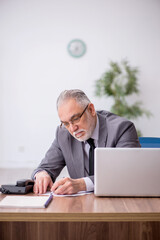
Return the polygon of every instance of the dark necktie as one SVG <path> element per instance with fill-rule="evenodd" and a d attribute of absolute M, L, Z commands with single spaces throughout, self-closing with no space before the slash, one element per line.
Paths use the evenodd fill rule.
<path fill-rule="evenodd" d="M 95 150 L 94 140 L 91 138 L 90 137 L 87 141 L 90 146 L 89 155 L 89 173 L 90 177 L 92 175 L 94 175 L 94 148 Z"/>

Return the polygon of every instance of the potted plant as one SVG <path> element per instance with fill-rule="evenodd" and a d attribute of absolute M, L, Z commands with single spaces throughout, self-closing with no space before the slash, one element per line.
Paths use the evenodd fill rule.
<path fill-rule="evenodd" d="M 145 110 L 142 106 L 142 102 L 136 100 L 133 104 L 129 104 L 127 98 L 132 95 L 135 94 L 135 95 L 139 94 L 138 83 L 138 75 L 139 71 L 137 67 L 131 67 L 128 62 L 127 60 L 123 60 L 119 63 L 111 61 L 110 64 L 110 69 L 104 73 L 100 79 L 96 80 L 96 89 L 95 94 L 100 97 L 103 96 L 112 97 L 113 101 L 113 104 L 110 111 L 120 116 L 126 117 L 128 119 L 138 119 L 136 118 L 143 116 L 141 115 L 146 115 L 147 117 L 151 116 L 151 115 L 150 111 Z M 137 131 L 139 136 L 143 136 L 139 129 Z"/>

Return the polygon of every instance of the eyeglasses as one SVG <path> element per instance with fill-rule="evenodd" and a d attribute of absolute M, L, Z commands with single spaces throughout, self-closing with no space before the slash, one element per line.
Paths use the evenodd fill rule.
<path fill-rule="evenodd" d="M 69 122 L 61 122 L 60 128 L 61 127 L 69 128 L 70 124 L 74 125 L 78 123 L 85 112 L 89 104 L 88 104 L 80 115 L 78 113 L 77 116 L 73 116 L 70 120 Z"/>

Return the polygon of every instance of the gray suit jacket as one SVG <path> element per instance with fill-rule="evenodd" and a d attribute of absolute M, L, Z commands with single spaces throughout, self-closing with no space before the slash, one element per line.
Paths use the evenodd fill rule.
<path fill-rule="evenodd" d="M 47 171 L 50 175 L 53 181 L 54 181 L 61 171 L 66 164 L 68 171 L 71 178 L 75 179 L 84 177 L 85 168 L 84 165 L 84 153 L 82 145 L 82 142 L 77 140 L 69 133 L 67 129 L 62 128 L 58 127 L 56 133 L 56 137 L 46 154 L 45 157 L 40 164 L 37 169 L 35 169 L 32 175 L 32 179 L 37 171 L 43 170 Z M 98 111 L 97 115 L 99 119 L 99 132 L 98 147 L 123 147 L 121 148 L 128 147 L 126 148 L 135 147 L 141 147 L 138 139 L 136 130 L 133 123 L 123 118 L 106 111 Z M 94 182 L 94 176 L 89 176 L 92 181 Z"/>

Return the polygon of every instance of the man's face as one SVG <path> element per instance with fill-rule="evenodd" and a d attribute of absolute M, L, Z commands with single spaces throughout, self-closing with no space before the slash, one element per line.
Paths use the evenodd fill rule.
<path fill-rule="evenodd" d="M 83 107 L 73 99 L 69 99 L 61 104 L 58 109 L 58 114 L 61 122 L 68 126 L 66 127 L 70 134 L 78 140 L 80 141 L 84 141 L 91 137 L 96 125 L 96 113 L 94 107 L 95 106 L 91 103 L 89 103 L 87 108 L 86 110 L 78 122 L 79 123 L 76 123 L 72 124 L 72 120 L 75 119 L 81 115 L 84 110 L 84 107 Z M 69 122 L 69 126 L 68 124 Z"/>

